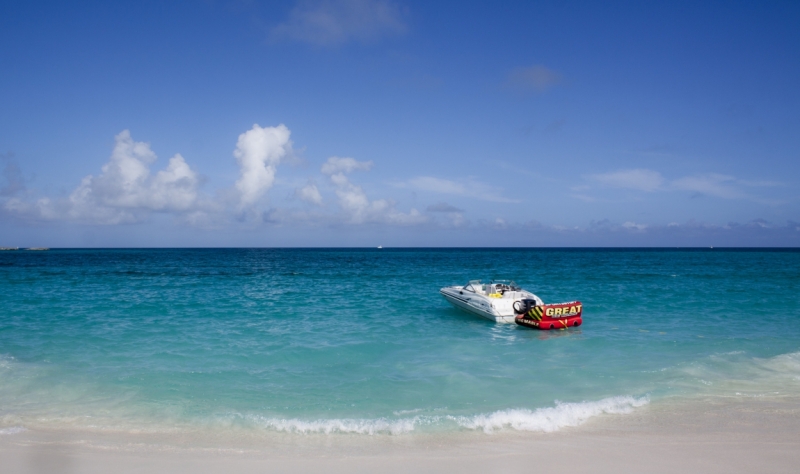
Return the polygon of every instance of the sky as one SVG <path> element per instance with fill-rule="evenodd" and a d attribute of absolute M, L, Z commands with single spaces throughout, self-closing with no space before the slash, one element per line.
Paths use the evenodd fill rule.
<path fill-rule="evenodd" d="M 94 247 L 573 246 L 800 246 L 800 2 L 532 2 L 437 2 L 386 0 L 46 2 L 0 0 L 0 246 Z"/>

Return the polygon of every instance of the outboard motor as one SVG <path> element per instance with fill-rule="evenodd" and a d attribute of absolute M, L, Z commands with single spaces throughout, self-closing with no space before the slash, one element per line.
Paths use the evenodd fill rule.
<path fill-rule="evenodd" d="M 523 315 L 527 313 L 537 305 L 536 300 L 532 299 L 523 299 L 514 302 L 513 305 L 514 312 L 517 314 Z"/>

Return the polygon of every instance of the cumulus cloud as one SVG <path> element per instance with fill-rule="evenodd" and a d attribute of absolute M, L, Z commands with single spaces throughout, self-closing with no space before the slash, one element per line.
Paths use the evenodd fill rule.
<path fill-rule="evenodd" d="M 460 181 L 456 181 L 427 176 L 420 176 L 403 183 L 399 183 L 398 186 L 403 187 L 408 187 L 423 191 L 467 197 L 491 202 L 512 203 L 517 203 L 521 201 L 502 196 L 500 190 L 476 181 L 471 178 Z"/>
<path fill-rule="evenodd" d="M 186 224 L 198 227 L 217 228 L 230 224 L 242 225 L 303 223 L 313 225 L 328 225 L 374 223 L 406 225 L 428 222 L 428 218 L 415 209 L 405 213 L 397 210 L 393 201 L 384 199 L 370 200 L 362 188 L 350 181 L 347 175 L 357 170 L 368 171 L 373 162 L 344 157 L 330 157 L 320 169 L 328 178 L 338 199 L 340 214 L 324 211 L 322 193 L 313 180 L 294 190 L 294 198 L 321 207 L 317 209 L 265 208 L 258 205 L 275 183 L 277 166 L 292 153 L 290 131 L 286 126 L 262 127 L 257 124 L 240 135 L 233 153 L 240 167 L 240 175 L 233 186 L 220 189 L 213 198 L 200 192 L 201 179 L 180 154 L 174 155 L 163 169 L 156 172 L 150 169 L 158 159 L 148 143 L 135 141 L 127 129 L 117 135 L 111 156 L 98 175 L 87 175 L 67 197 L 59 198 L 19 196 L 24 189 L 19 168 L 9 156 L 0 156 L 7 164 L 4 169 L 5 180 L 0 182 L 0 209 L 23 218 L 45 220 L 62 220 L 90 224 L 117 224 L 143 222 L 154 212 L 170 214 Z"/>
<path fill-rule="evenodd" d="M 276 127 L 261 127 L 255 123 L 252 128 L 239 136 L 234 154 L 240 167 L 240 176 L 235 185 L 240 194 L 240 207 L 250 206 L 257 202 L 272 186 L 275 179 L 276 167 L 291 149 L 290 132 L 288 128 L 282 124 Z"/>
<path fill-rule="evenodd" d="M 322 205 L 323 201 L 322 197 L 317 187 L 313 182 L 309 182 L 307 185 L 301 188 L 296 188 L 294 194 L 297 198 L 303 201 L 313 204 L 318 205 Z"/>
<path fill-rule="evenodd" d="M 369 170 L 372 165 L 372 161 L 360 162 L 352 158 L 331 157 L 321 166 L 321 172 L 329 176 L 330 181 L 334 186 L 340 207 L 349 217 L 349 222 L 355 224 L 367 222 L 380 222 L 403 225 L 423 223 L 428 219 L 415 209 L 411 209 L 408 213 L 403 213 L 396 210 L 393 203 L 384 199 L 370 201 L 361 187 L 350 182 L 346 174 L 356 170 Z"/>
<path fill-rule="evenodd" d="M 406 32 L 407 26 L 403 8 L 394 2 L 387 0 L 305 0 L 298 2 L 290 12 L 287 20 L 273 28 L 271 32 L 273 40 L 293 40 L 321 46 L 336 45 L 355 40 L 363 42 L 372 41 L 384 37 L 400 35 Z"/>
<path fill-rule="evenodd" d="M 40 198 L 34 204 L 14 198 L 6 202 L 6 209 L 44 219 L 65 219 L 104 224 L 114 224 L 140 221 L 150 212 L 183 212 L 191 210 L 197 203 L 198 197 L 199 177 L 188 165 L 182 156 L 177 154 L 170 159 L 167 167 L 152 176 L 149 167 L 157 158 L 147 143 L 134 141 L 127 129 L 115 136 L 115 145 L 109 160 L 102 168 L 101 173 L 97 176 L 90 175 L 85 177 L 77 188 L 65 199 Z"/>
<path fill-rule="evenodd" d="M 367 219 L 370 215 L 376 215 L 388 209 L 389 205 L 388 201 L 382 199 L 370 202 L 366 195 L 361 187 L 350 183 L 347 177 L 340 172 L 331 176 L 331 181 L 336 187 L 336 193 L 339 199 L 340 206 L 349 214 L 354 223 L 360 223 Z"/>
<path fill-rule="evenodd" d="M 517 68 L 511 71 L 508 78 L 508 85 L 513 88 L 524 92 L 526 91 L 543 92 L 560 83 L 562 78 L 561 74 L 553 70 L 542 65 L 532 65 L 534 66 Z"/>
<path fill-rule="evenodd" d="M 592 180 L 607 186 L 641 191 L 652 192 L 661 189 L 664 180 L 660 173 L 646 169 L 627 169 L 608 173 L 591 175 L 588 178 Z"/>

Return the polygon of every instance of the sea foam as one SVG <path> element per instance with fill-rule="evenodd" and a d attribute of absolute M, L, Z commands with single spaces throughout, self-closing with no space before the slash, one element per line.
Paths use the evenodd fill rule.
<path fill-rule="evenodd" d="M 453 419 L 461 426 L 470 429 L 481 429 L 487 433 L 506 428 L 522 431 L 554 432 L 562 428 L 578 426 L 593 417 L 603 414 L 628 414 L 635 408 L 640 407 L 649 403 L 649 397 L 636 398 L 629 396 L 618 396 L 595 401 L 575 403 L 563 403 L 557 401 L 554 407 L 539 408 L 535 410 L 523 409 L 515 409 L 501 410 L 488 414 L 469 417 L 457 417 Z"/>
<path fill-rule="evenodd" d="M 269 418 L 258 416 L 249 417 L 255 425 L 265 429 L 285 432 L 305 434 L 319 433 L 326 434 L 340 433 L 349 434 L 362 434 L 373 435 L 381 433 L 396 435 L 413 431 L 415 425 L 426 422 L 422 417 L 406 418 L 394 420 L 385 418 L 369 419 L 327 419 L 311 420 L 289 419 Z"/>
<path fill-rule="evenodd" d="M 367 419 L 329 419 L 307 420 L 270 418 L 259 416 L 248 417 L 250 422 L 263 429 L 302 434 L 331 434 L 335 433 L 372 435 L 379 434 L 397 435 L 411 432 L 420 426 L 441 427 L 454 424 L 463 429 L 480 430 L 489 433 L 503 429 L 511 429 L 521 431 L 555 432 L 562 428 L 578 426 L 593 417 L 604 414 L 628 414 L 635 408 L 648 404 L 650 399 L 646 397 L 617 396 L 595 401 L 572 403 L 563 403 L 556 400 L 555 406 L 535 409 L 510 409 L 471 416 L 420 416 L 396 419 L 383 418 Z"/>

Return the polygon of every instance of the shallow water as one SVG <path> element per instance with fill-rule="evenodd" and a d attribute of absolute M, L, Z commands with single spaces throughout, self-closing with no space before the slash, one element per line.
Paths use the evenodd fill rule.
<path fill-rule="evenodd" d="M 696 396 L 800 396 L 800 251 L 790 250 L 427 249 L 161 249 L 157 250 L 53 250 L 46 252 L 0 252 L 0 436 L 38 428 L 86 428 L 126 432 L 159 432 L 232 429 L 277 432 L 386 434 L 506 429 L 549 431 L 576 425 L 601 413 L 628 413 L 645 404 Z M 490 322 L 453 308 L 438 294 L 438 288 L 478 278 L 510 278 L 548 302 L 580 300 L 584 303 L 584 326 L 561 331 L 539 331 Z"/>

